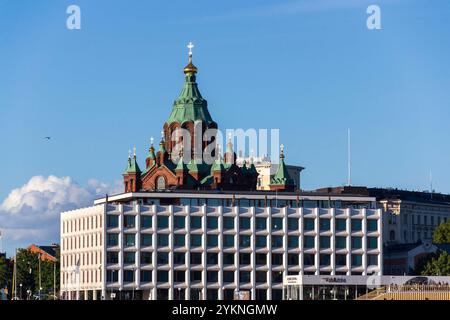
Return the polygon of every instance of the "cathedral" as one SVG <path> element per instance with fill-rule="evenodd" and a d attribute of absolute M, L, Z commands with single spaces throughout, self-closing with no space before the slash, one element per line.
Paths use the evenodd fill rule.
<path fill-rule="evenodd" d="M 239 167 L 236 162 L 236 154 L 230 137 L 227 142 L 225 152 L 222 156 L 219 148 L 212 152 L 214 159 L 211 164 L 204 160 L 203 155 L 206 147 L 215 142 L 215 135 L 211 136 L 208 141 L 203 141 L 204 133 L 210 129 L 217 129 L 218 125 L 212 118 L 209 112 L 207 102 L 200 93 L 196 80 L 197 68 L 192 61 L 192 43 L 188 44 L 189 52 L 189 61 L 184 69 L 185 81 L 179 97 L 174 101 L 171 114 L 163 126 L 162 137 L 156 153 L 152 140 L 145 162 L 145 169 L 141 171 L 136 158 L 136 151 L 133 155 L 129 154 L 127 166 L 123 174 L 125 192 L 133 192 L 157 190 L 172 190 L 176 189 L 189 190 L 229 190 L 252 191 L 256 190 L 258 181 L 258 173 L 252 160 L 245 162 Z M 294 191 L 295 187 L 294 180 L 290 178 L 284 162 L 284 152 L 281 148 L 279 165 L 276 174 L 271 177 L 270 190 L 285 191 Z M 191 141 L 189 150 L 177 150 L 176 145 L 183 142 L 184 136 L 178 136 L 179 128 L 189 133 L 188 137 Z M 200 148 L 195 148 L 197 141 L 200 141 Z"/>

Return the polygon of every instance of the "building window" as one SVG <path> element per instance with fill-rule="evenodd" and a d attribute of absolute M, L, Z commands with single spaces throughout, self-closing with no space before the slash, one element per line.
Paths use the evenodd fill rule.
<path fill-rule="evenodd" d="M 395 241 L 395 231 L 393 230 L 390 231 L 390 236 L 389 237 L 390 241 Z"/>
<path fill-rule="evenodd" d="M 192 216 L 190 219 L 190 227 L 192 230 L 199 229 L 202 227 L 201 224 L 201 217 L 197 216 Z"/>
<path fill-rule="evenodd" d="M 202 264 L 202 253 L 192 252 L 190 254 L 190 261 L 191 265 Z"/>
<path fill-rule="evenodd" d="M 230 253 L 223 253 L 223 261 L 224 265 L 234 265 L 234 254 Z"/>
<path fill-rule="evenodd" d="M 185 245 L 185 235 L 179 234 L 175 234 L 174 237 L 174 246 L 180 247 L 184 247 Z"/>
<path fill-rule="evenodd" d="M 169 245 L 169 238 L 167 234 L 158 234 L 157 237 L 157 243 L 159 247 L 165 247 Z"/>
<path fill-rule="evenodd" d="M 330 247 L 330 237 L 328 236 L 320 236 L 319 240 L 320 242 L 320 249 L 329 249 Z"/>
<path fill-rule="evenodd" d="M 336 232 L 345 231 L 346 231 L 346 220 L 344 219 L 336 219 L 335 222 L 335 226 Z"/>
<path fill-rule="evenodd" d="M 250 218 L 246 217 L 240 217 L 239 220 L 240 230 L 245 230 L 250 229 Z"/>
<path fill-rule="evenodd" d="M 230 283 L 234 282 L 234 271 L 224 271 L 223 274 L 223 281 L 226 283 Z"/>
<path fill-rule="evenodd" d="M 378 264 L 378 255 L 376 254 L 370 254 L 368 255 L 367 256 L 368 266 L 377 266 Z"/>
<path fill-rule="evenodd" d="M 247 271 L 240 271 L 239 274 L 239 281 L 242 283 L 246 283 L 250 282 L 251 272 Z"/>
<path fill-rule="evenodd" d="M 118 234 L 113 233 L 115 234 L 108 233 L 107 236 L 107 245 L 110 246 L 114 246 L 118 245 Z"/>
<path fill-rule="evenodd" d="M 207 235 L 207 246 L 210 247 L 217 247 L 218 245 L 218 236 L 216 235 Z"/>
<path fill-rule="evenodd" d="M 177 265 L 184 265 L 185 263 L 185 253 L 181 252 L 175 252 L 173 255 L 173 263 Z"/>
<path fill-rule="evenodd" d="M 123 273 L 124 278 L 124 282 L 134 282 L 134 271 L 132 270 L 124 270 Z"/>
<path fill-rule="evenodd" d="M 347 241 L 346 237 L 340 236 L 336 236 L 335 239 L 336 244 L 335 242 L 336 249 L 345 249 L 346 247 L 346 241 Z"/>
<path fill-rule="evenodd" d="M 218 293 L 217 289 L 207 289 L 207 300 L 218 300 Z"/>
<path fill-rule="evenodd" d="M 135 256 L 136 256 L 135 252 L 124 252 L 124 263 L 129 264 L 134 264 L 135 262 Z"/>
<path fill-rule="evenodd" d="M 272 231 L 282 230 L 283 226 L 282 221 L 283 223 L 283 219 L 281 218 L 272 218 Z"/>
<path fill-rule="evenodd" d="M 367 248 L 370 249 L 377 249 L 378 247 L 378 238 L 374 237 L 367 237 Z"/>
<path fill-rule="evenodd" d="M 151 246 L 152 244 L 152 235 L 150 234 L 141 234 L 141 245 L 142 247 Z"/>
<path fill-rule="evenodd" d="M 288 248 L 299 248 L 299 237 L 297 236 L 288 236 Z"/>
<path fill-rule="evenodd" d="M 164 229 L 168 228 L 168 217 L 166 216 L 158 216 L 157 219 L 157 225 L 158 229 Z"/>
<path fill-rule="evenodd" d="M 265 271 L 256 271 L 255 274 L 255 279 L 257 283 L 265 283 L 267 280 L 267 272 Z"/>
<path fill-rule="evenodd" d="M 192 282 L 197 281 L 202 281 L 202 272 L 200 271 L 191 271 L 190 274 L 190 278 Z"/>
<path fill-rule="evenodd" d="M 202 246 L 202 235 L 201 235 L 194 234 L 190 236 L 190 246 L 193 247 L 198 247 Z"/>
<path fill-rule="evenodd" d="M 330 264 L 330 254 L 320 254 L 319 258 L 320 262 L 320 266 L 329 266 Z"/>
<path fill-rule="evenodd" d="M 177 229 L 184 229 L 185 227 L 185 217 L 183 216 L 175 216 L 174 219 L 174 228 Z"/>
<path fill-rule="evenodd" d="M 258 248 L 262 248 L 266 247 L 267 243 L 267 241 L 266 236 L 256 236 L 256 247 Z"/>
<path fill-rule="evenodd" d="M 299 258 L 298 254 L 288 254 L 288 265 L 294 266 L 298 266 L 299 264 Z"/>
<path fill-rule="evenodd" d="M 167 252 L 158 252 L 157 255 L 157 264 L 160 265 L 167 265 L 169 262 L 169 253 Z"/>
<path fill-rule="evenodd" d="M 336 254 L 335 259 L 336 257 L 336 266 L 346 266 L 347 262 L 347 256 L 344 254 Z"/>
<path fill-rule="evenodd" d="M 255 294 L 256 292 L 256 300 L 267 300 L 267 290 L 263 289 L 256 289 Z"/>
<path fill-rule="evenodd" d="M 239 263 L 241 266 L 250 265 L 250 260 L 251 258 L 249 253 L 240 253 L 239 256 Z"/>
<path fill-rule="evenodd" d="M 367 231 L 369 232 L 373 232 L 377 231 L 378 227 L 378 222 L 377 220 L 369 219 L 367 221 Z"/>
<path fill-rule="evenodd" d="M 314 248 L 315 246 L 315 237 L 313 236 L 304 236 L 304 248 L 310 249 L 308 248 Z"/>
<path fill-rule="evenodd" d="M 210 282 L 214 283 L 218 282 L 218 272 L 216 271 L 207 271 L 207 282 Z"/>
<path fill-rule="evenodd" d="M 304 231 L 314 231 L 315 229 L 315 223 L 314 219 L 310 218 L 304 218 Z"/>
<path fill-rule="evenodd" d="M 280 271 L 273 271 L 272 274 L 272 283 L 281 283 L 283 279 L 283 273 Z"/>
<path fill-rule="evenodd" d="M 118 280 L 118 270 L 107 270 L 107 282 L 117 282 Z"/>
<path fill-rule="evenodd" d="M 250 246 L 251 239 L 249 235 L 240 235 L 239 238 L 239 246 L 242 248 L 246 248 L 250 247 Z"/>
<path fill-rule="evenodd" d="M 217 265 L 218 263 L 218 253 L 207 253 L 207 264 L 212 265 Z"/>
<path fill-rule="evenodd" d="M 146 270 L 142 270 L 140 276 L 141 274 L 140 278 L 141 282 L 151 282 L 152 280 L 152 271 Z"/>
<path fill-rule="evenodd" d="M 152 264 L 152 253 L 150 252 L 141 252 L 141 256 L 140 259 L 141 257 L 140 261 L 141 259 L 141 264 Z"/>
<path fill-rule="evenodd" d="M 315 265 L 315 255 L 313 254 L 304 254 L 303 259 L 304 257 L 304 265 L 307 266 L 311 266 Z"/>
<path fill-rule="evenodd" d="M 273 253 L 272 256 L 272 265 L 282 265 L 283 263 L 283 254 L 277 254 Z"/>
<path fill-rule="evenodd" d="M 353 232 L 357 232 L 362 231 L 362 220 L 358 219 L 352 219 L 351 222 L 351 231 Z"/>
<path fill-rule="evenodd" d="M 255 263 L 258 265 L 266 265 L 267 263 L 267 255 L 262 253 L 257 253 L 255 257 Z"/>
<path fill-rule="evenodd" d="M 283 236 L 272 236 L 272 248 L 282 248 L 283 246 Z"/>
<path fill-rule="evenodd" d="M 168 282 L 168 271 L 164 271 L 158 270 L 157 273 L 157 281 L 160 282 Z"/>
<path fill-rule="evenodd" d="M 223 229 L 226 230 L 233 230 L 234 228 L 234 218 L 232 217 L 224 217 L 223 220 Z"/>
<path fill-rule="evenodd" d="M 329 231 L 330 229 L 330 219 L 319 218 L 321 219 L 319 220 L 320 226 L 320 231 Z"/>
<path fill-rule="evenodd" d="M 114 228 L 118 227 L 118 216 L 116 215 L 108 215 L 107 218 L 107 227 L 110 228 Z"/>
<path fill-rule="evenodd" d="M 217 229 L 218 227 L 218 218 L 216 217 L 207 217 L 207 228 L 210 229 Z"/>
<path fill-rule="evenodd" d="M 118 252 L 107 252 L 107 263 L 109 264 L 113 264 L 118 263 Z"/>
<path fill-rule="evenodd" d="M 266 218 L 256 218 L 255 221 L 256 226 L 256 230 L 265 230 L 267 229 L 267 225 Z"/>
<path fill-rule="evenodd" d="M 174 275 L 173 273 L 174 278 L 174 282 L 178 283 L 183 282 L 185 282 L 185 271 L 174 271 Z"/>
<path fill-rule="evenodd" d="M 361 249 L 362 247 L 362 237 L 351 237 L 351 245 L 352 249 Z"/>
<path fill-rule="evenodd" d="M 297 231 L 299 228 L 298 218 L 288 218 L 288 230 L 291 231 Z"/>
<path fill-rule="evenodd" d="M 124 228 L 134 228 L 135 226 L 135 216 L 127 215 L 125 215 L 124 218 Z"/>
<path fill-rule="evenodd" d="M 152 216 L 141 216 L 141 227 L 142 229 L 151 228 L 152 226 Z"/>
<path fill-rule="evenodd" d="M 166 182 L 164 177 L 163 176 L 159 176 L 156 181 L 156 187 L 159 191 L 160 190 L 166 189 Z"/>
<path fill-rule="evenodd" d="M 125 239 L 125 246 L 135 246 L 136 237 L 135 234 L 125 234 L 124 241 Z"/>
<path fill-rule="evenodd" d="M 362 266 L 362 255 L 360 254 L 352 254 L 352 265 L 353 267 L 357 267 Z"/>
<path fill-rule="evenodd" d="M 223 238 L 223 246 L 226 248 L 234 247 L 234 236 L 232 235 L 224 235 Z"/>

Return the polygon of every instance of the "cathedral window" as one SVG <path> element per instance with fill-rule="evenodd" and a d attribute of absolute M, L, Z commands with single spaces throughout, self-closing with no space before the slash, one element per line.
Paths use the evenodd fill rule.
<path fill-rule="evenodd" d="M 166 184 L 165 180 L 163 176 L 159 176 L 157 179 L 156 188 L 159 190 L 166 189 Z"/>

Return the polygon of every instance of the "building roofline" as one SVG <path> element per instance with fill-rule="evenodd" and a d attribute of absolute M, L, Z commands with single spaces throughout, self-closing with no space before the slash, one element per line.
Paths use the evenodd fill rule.
<path fill-rule="evenodd" d="M 108 202 L 132 200 L 138 198 L 196 198 L 241 199 L 263 199 L 273 200 L 277 199 L 282 200 L 296 200 L 297 196 L 301 200 L 339 200 L 363 202 L 375 202 L 375 197 L 362 196 L 358 195 L 349 195 L 311 192 L 278 192 L 259 190 L 261 191 L 220 191 L 206 190 L 202 191 L 190 190 L 169 190 L 165 191 L 155 191 L 133 192 L 117 194 L 108 196 Z M 95 205 L 106 203 L 106 197 L 101 197 L 94 201 Z"/>

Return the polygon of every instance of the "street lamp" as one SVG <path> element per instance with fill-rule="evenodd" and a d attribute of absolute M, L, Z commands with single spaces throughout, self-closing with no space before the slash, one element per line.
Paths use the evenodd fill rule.
<path fill-rule="evenodd" d="M 22 283 L 20 283 L 19 287 L 20 285 L 20 300 L 22 300 Z"/>
<path fill-rule="evenodd" d="M 179 286 L 178 291 L 178 300 L 181 300 L 181 289 Z"/>

